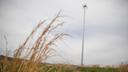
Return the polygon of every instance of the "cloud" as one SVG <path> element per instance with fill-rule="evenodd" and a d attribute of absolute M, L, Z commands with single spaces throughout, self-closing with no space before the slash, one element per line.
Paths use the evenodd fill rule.
<path fill-rule="evenodd" d="M 15 49 L 19 46 L 32 29 L 40 19 L 52 19 L 58 11 L 62 8 L 62 10 L 63 20 L 66 22 L 63 28 L 59 28 L 63 31 L 72 35 L 72 38 L 70 38 L 66 39 L 66 42 L 69 47 L 65 46 L 66 45 L 61 44 L 60 49 L 58 49 L 58 51 L 62 56 L 63 57 L 71 62 L 71 63 L 76 64 L 80 64 L 81 46 L 82 33 L 83 11 L 82 6 L 82 2 L 78 0 L 53 0 L 55 1 L 45 0 L 1 0 L 0 3 L 0 35 L 7 34 L 9 43 L 9 48 Z M 126 61 L 128 58 L 126 55 L 127 53 L 128 48 L 127 41 L 128 32 L 127 34 L 128 26 L 128 1 L 126 0 L 88 0 L 87 3 L 88 7 L 86 10 L 86 36 L 85 34 L 86 41 L 85 46 L 88 46 L 85 50 L 85 64 L 118 64 L 119 62 Z M 0 45 L 0 48 L 5 46 L 3 44 L 3 40 Z"/>

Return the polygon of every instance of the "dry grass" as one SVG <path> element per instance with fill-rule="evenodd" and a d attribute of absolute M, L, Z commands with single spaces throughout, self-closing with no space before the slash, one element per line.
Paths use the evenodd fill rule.
<path fill-rule="evenodd" d="M 47 24 L 46 25 L 46 20 L 42 21 L 41 20 L 35 28 L 34 28 L 30 34 L 19 48 L 16 49 L 13 55 L 13 60 L 9 61 L 7 57 L 8 57 L 7 50 L 6 53 L 6 57 L 2 60 L 0 60 L 1 65 L 0 68 L 0 72 L 39 72 L 41 68 L 40 69 L 40 64 L 41 62 L 45 62 L 45 61 L 49 56 L 53 55 L 54 49 L 54 48 L 57 44 L 56 45 L 56 41 L 61 39 L 65 36 L 69 34 L 62 33 L 58 33 L 52 32 L 57 28 L 63 24 L 65 22 L 61 22 L 59 19 L 60 15 L 60 12 L 59 12 L 52 21 Z M 6 37 L 5 38 L 6 40 Z"/>
<path fill-rule="evenodd" d="M 122 64 L 121 66 L 120 64 L 119 72 L 128 72 L 128 64 Z"/>

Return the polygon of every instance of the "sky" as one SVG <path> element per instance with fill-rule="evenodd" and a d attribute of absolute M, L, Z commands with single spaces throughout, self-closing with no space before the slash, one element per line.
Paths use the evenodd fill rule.
<path fill-rule="evenodd" d="M 56 50 L 57 50 L 57 56 L 53 57 L 54 58 L 49 59 L 49 62 L 54 63 L 67 63 L 80 65 L 81 53 L 81 46 L 82 34 L 83 10 L 82 5 L 84 4 L 84 0 L 0 0 L 0 49 L 0 55 L 3 51 L 3 49 L 1 49 L 6 47 L 5 41 L 4 39 L 4 35 L 6 35 L 8 40 L 8 48 L 10 48 L 10 52 L 11 52 L 21 44 L 25 39 L 31 31 L 37 24 L 39 20 L 49 19 L 50 20 L 55 17 L 56 13 L 62 10 L 61 15 L 64 16 L 63 21 L 66 22 L 63 27 L 59 28 L 61 29 L 59 30 L 67 33 L 71 35 L 73 37 L 69 37 L 63 40 Z M 128 0 L 87 0 L 86 3 L 88 7 L 86 8 L 85 17 L 85 24 L 86 22 L 85 29 L 85 41 L 84 60 L 84 64 L 87 65 L 97 64 L 104 65 L 115 65 L 128 62 L 128 58 L 127 54 L 128 48 L 128 38 L 127 40 L 128 32 Z"/>

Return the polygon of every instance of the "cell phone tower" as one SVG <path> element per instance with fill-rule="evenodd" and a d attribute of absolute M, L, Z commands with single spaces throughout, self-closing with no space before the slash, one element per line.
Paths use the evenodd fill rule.
<path fill-rule="evenodd" d="M 82 40 L 82 46 L 81 59 L 81 66 L 85 65 L 84 64 L 83 60 L 84 62 L 84 50 L 85 44 L 84 46 L 85 40 L 85 11 L 87 7 L 86 3 L 86 0 L 84 1 L 85 3 L 82 5 L 83 9 L 83 27 Z"/>

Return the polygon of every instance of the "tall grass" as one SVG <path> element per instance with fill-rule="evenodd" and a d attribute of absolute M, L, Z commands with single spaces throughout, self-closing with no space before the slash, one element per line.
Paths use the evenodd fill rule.
<path fill-rule="evenodd" d="M 121 64 L 119 68 L 119 72 L 128 72 L 128 64 Z"/>
<path fill-rule="evenodd" d="M 0 60 L 0 72 L 39 72 L 41 68 L 40 65 L 40 63 L 45 62 L 46 59 L 51 55 L 52 55 L 55 50 L 54 51 L 54 47 L 58 44 L 56 44 L 57 40 L 59 40 L 63 38 L 65 36 L 69 34 L 61 33 L 52 32 L 60 26 L 63 25 L 64 22 L 63 22 L 59 20 L 60 18 L 60 12 L 51 20 L 52 21 L 47 24 L 46 20 L 42 21 L 40 21 L 23 43 L 20 47 L 15 50 L 13 55 L 13 59 L 11 60 L 8 59 L 8 55 L 6 53 L 6 57 L 5 55 L 4 59 Z"/>

